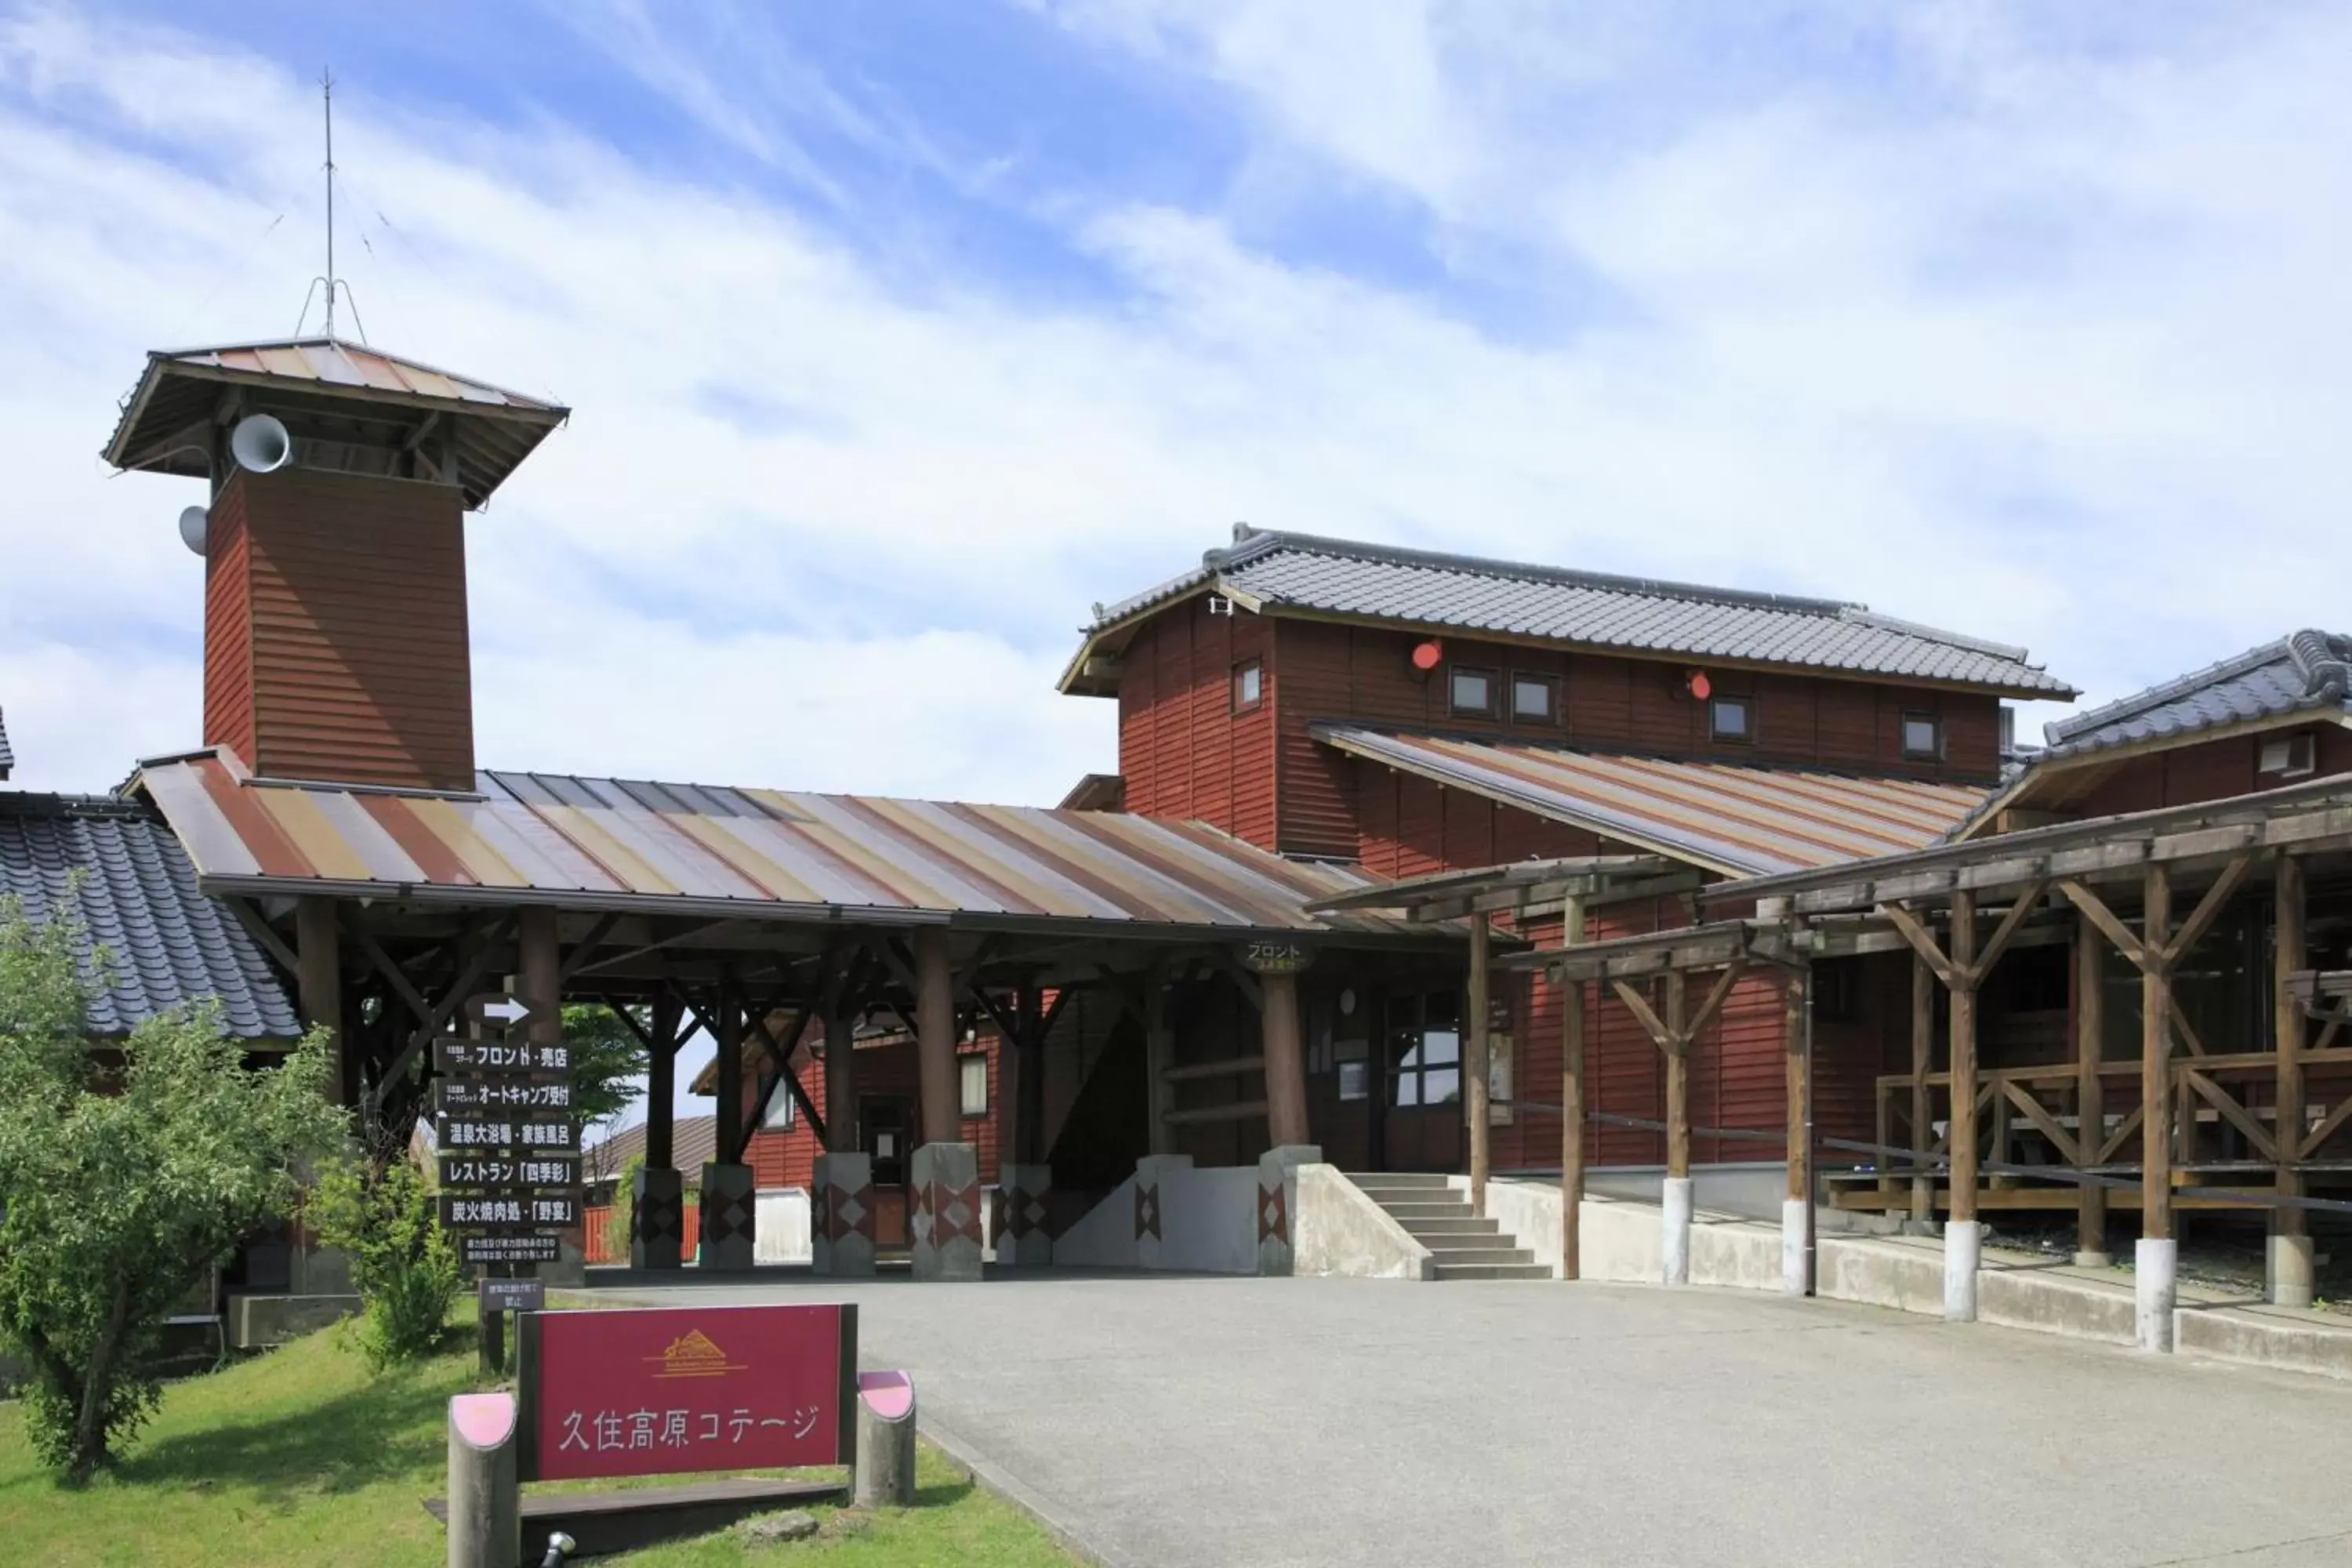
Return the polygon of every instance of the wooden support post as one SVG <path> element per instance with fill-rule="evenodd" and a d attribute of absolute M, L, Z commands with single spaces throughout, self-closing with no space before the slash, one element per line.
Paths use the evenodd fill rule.
<path fill-rule="evenodd" d="M 2288 976 L 2308 966 L 2305 870 L 2299 858 L 2282 853 L 2276 859 L 2273 958 L 2274 1047 L 2277 1059 L 2273 1136 L 2276 1150 L 2275 1190 L 2281 1197 L 2299 1197 L 2305 1192 L 2301 1164 L 2306 1121 L 2304 1055 L 2307 1026 L 2302 1003 L 2289 992 Z M 2267 1273 L 2270 1299 L 2275 1305 L 2309 1306 L 2313 1299 L 2315 1261 L 2306 1210 L 2285 1205 L 2273 1210 Z"/>
<path fill-rule="evenodd" d="M 1977 989 L 1973 972 L 1976 953 L 1976 901 L 1974 892 L 1962 889 L 1952 894 L 1949 946 L 1955 982 L 1950 987 L 1950 1220 L 1974 1223 L 1978 1206 L 1979 1163 L 1977 1116 Z"/>
<path fill-rule="evenodd" d="M 928 926 L 917 931 L 914 943 L 918 995 L 916 1001 L 921 1127 L 925 1144 L 960 1142 L 960 1108 L 957 1079 L 954 989 L 947 931 Z"/>
<path fill-rule="evenodd" d="M 1267 1111 L 1271 1145 L 1276 1148 L 1305 1145 L 1310 1142 L 1297 976 L 1290 973 L 1270 973 L 1259 976 L 1263 990 L 1262 1036 L 1264 1047 Z"/>
<path fill-rule="evenodd" d="M 826 1150 L 832 1153 L 852 1153 L 860 1148 L 856 1111 L 856 1012 L 847 1003 L 847 999 L 836 990 L 822 1024 L 825 1055 L 824 1067 Z"/>
<path fill-rule="evenodd" d="M 1665 1059 L 1665 1118 L 1667 1124 L 1667 1176 L 1673 1179 L 1685 1179 L 1689 1176 L 1691 1134 L 1688 1110 L 1688 1040 L 1684 1037 L 1685 1005 L 1684 972 L 1674 969 L 1665 977 L 1665 1023 L 1670 1038 Z"/>
<path fill-rule="evenodd" d="M 1032 1018 L 1025 1003 L 1026 987 L 1015 991 L 1010 1029 L 1000 1024 L 996 1054 L 998 1082 L 990 1110 L 995 1121 L 1000 1173 L 1004 1165 L 1019 1163 L 1024 1124 L 1024 1081 L 1028 1067 L 1023 1045 L 1024 1032 Z"/>
<path fill-rule="evenodd" d="M 1488 1038 L 1491 936 L 1491 916 L 1481 911 L 1471 916 L 1465 1011 L 1463 1033 L 1464 1105 L 1467 1122 L 1470 1200 L 1473 1217 L 1485 1217 L 1486 1191 L 1489 1174 L 1491 1133 L 1489 1110 Z"/>
<path fill-rule="evenodd" d="M 2171 1180 L 2172 1163 L 2170 1059 L 2171 967 L 2164 956 L 2170 927 L 2170 877 L 2168 868 L 2159 863 L 2149 867 L 2145 874 L 2142 942 L 2142 1118 L 2143 1125 L 2142 1239 L 2168 1240 L 2173 1237 Z"/>
<path fill-rule="evenodd" d="M 343 1028 L 338 913 L 334 899 L 306 895 L 296 901 L 296 928 L 300 1014 L 305 1026 L 326 1028 L 333 1033 L 334 1042 L 330 1059 L 334 1064 L 331 1086 L 340 1105 L 357 1107 L 362 1091 L 358 1042 Z"/>
<path fill-rule="evenodd" d="M 648 1075 L 646 1132 L 645 1157 L 647 1167 L 665 1171 L 672 1168 L 674 1147 L 676 1058 L 683 1033 L 683 1008 L 674 994 L 665 989 L 655 1002 Z"/>
<path fill-rule="evenodd" d="M 1586 1163 L 1584 1075 L 1586 990 L 1583 981 L 1562 984 L 1562 1279 L 1571 1280 L 1580 1278 L 1580 1207 L 1584 1190 Z M 1581 943 L 1585 933 L 1585 911 L 1582 900 L 1572 896 L 1563 902 L 1561 945 L 1566 949 Z"/>
<path fill-rule="evenodd" d="M 1788 970 L 1783 981 L 1783 999 L 1786 1187 L 1783 1212 L 1783 1288 L 1788 1294 L 1802 1296 L 1811 1291 L 1813 1183 L 1812 1170 L 1811 968 Z"/>
<path fill-rule="evenodd" d="M 721 984 L 712 1019 L 716 1053 L 715 1163 L 730 1165 L 741 1163 L 740 1140 L 744 1109 L 742 1076 L 743 1030 L 740 996 L 733 984 Z"/>
<path fill-rule="evenodd" d="M 2104 1032 L 2103 948 L 2101 933 L 2090 917 L 2078 912 L 2074 941 L 2074 970 L 2078 1169 L 2096 1164 L 2105 1139 L 2101 1067 Z M 2109 1260 L 2105 1239 L 2106 1206 L 2105 1187 L 2087 1181 L 2078 1189 L 2078 1236 L 2075 1263 L 2089 1267 L 2104 1267 Z"/>
<path fill-rule="evenodd" d="M 1934 1009 L 1937 980 L 1923 955 L 1912 953 L 1910 1111 L 1914 1173 L 1911 1184 L 1911 1220 L 1921 1226 L 1932 1222 L 1935 1175 L 1924 1167 L 1933 1147 L 1928 1077 L 1932 1068 L 1935 1026 Z"/>
<path fill-rule="evenodd" d="M 1174 1130 L 1170 1121 L 1171 1088 L 1165 1075 L 1173 1064 L 1173 1040 L 1167 978 L 1157 966 L 1145 976 L 1144 1018 L 1147 1082 L 1148 1138 L 1150 1152 L 1157 1156 L 1174 1152 Z"/>

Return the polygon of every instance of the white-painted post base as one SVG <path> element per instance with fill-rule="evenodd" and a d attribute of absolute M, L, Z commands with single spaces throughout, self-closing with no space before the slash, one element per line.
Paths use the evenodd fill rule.
<path fill-rule="evenodd" d="M 2308 1308 L 2314 1300 L 2315 1262 L 2313 1239 L 2309 1235 L 2286 1236 L 2273 1235 L 2267 1237 L 2267 1298 L 2273 1305 L 2299 1308 Z"/>
<path fill-rule="evenodd" d="M 1667 1177 L 1663 1182 L 1662 1225 L 1663 1282 L 1670 1287 L 1688 1284 L 1693 1201 L 1693 1184 L 1691 1179 Z"/>
<path fill-rule="evenodd" d="M 1946 1321 L 1955 1322 L 1974 1322 L 1978 1317 L 1978 1273 L 1980 1256 L 1981 1228 L 1979 1221 L 1948 1221 L 1944 1232 L 1944 1301 Z"/>
<path fill-rule="evenodd" d="M 2078 1250 L 2072 1255 L 2072 1265 L 2080 1268 L 2102 1268 L 2113 1266 L 2110 1253 L 2101 1251 L 2095 1252 Z"/>
<path fill-rule="evenodd" d="M 1785 1293 L 1798 1298 L 1805 1295 L 1810 1282 L 1806 1241 L 1811 1205 L 1805 1199 L 1785 1198 L 1783 1202 L 1781 1248 L 1783 1289 Z"/>
<path fill-rule="evenodd" d="M 2173 1349 L 2175 1308 L 2177 1298 L 2178 1244 L 2176 1240 L 2143 1238 L 2137 1242 L 2135 1254 L 2137 1342 L 2142 1351 L 2169 1352 Z"/>

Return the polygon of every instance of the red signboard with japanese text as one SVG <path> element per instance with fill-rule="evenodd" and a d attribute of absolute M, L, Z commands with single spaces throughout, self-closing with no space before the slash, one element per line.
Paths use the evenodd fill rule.
<path fill-rule="evenodd" d="M 521 1389 L 525 1413 L 523 1479 L 562 1479 L 838 1464 L 850 1458 L 856 1380 L 856 1307 L 849 1305 L 788 1305 L 541 1312 L 524 1316 Z"/>

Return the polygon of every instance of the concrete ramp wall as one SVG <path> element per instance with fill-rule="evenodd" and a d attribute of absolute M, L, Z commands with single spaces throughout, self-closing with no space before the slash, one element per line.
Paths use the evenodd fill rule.
<path fill-rule="evenodd" d="M 1138 1177 L 1129 1177 L 1055 1240 L 1053 1257 L 1055 1267 L 1153 1268 L 1165 1271 L 1251 1274 L 1257 1272 L 1256 1167 L 1193 1167 L 1175 1157 L 1156 1161 L 1150 1203 L 1139 1204 Z"/>
<path fill-rule="evenodd" d="M 1389 1214 L 1354 1185 L 1335 1165 L 1310 1163 L 1297 1167 L 1297 1209 L 1294 1218 L 1294 1272 L 1298 1275 L 1422 1280 L 1433 1278 L 1432 1255 Z"/>

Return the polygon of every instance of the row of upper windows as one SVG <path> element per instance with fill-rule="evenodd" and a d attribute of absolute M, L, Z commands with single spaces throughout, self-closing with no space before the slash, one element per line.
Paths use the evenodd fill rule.
<path fill-rule="evenodd" d="M 1448 668 L 1446 682 L 1449 712 L 1455 717 L 1557 726 L 1563 722 L 1559 676 L 1538 672 L 1511 671 L 1507 679 L 1496 668 L 1455 665 Z M 1756 699 L 1746 695 L 1715 695 L 1707 700 L 1712 741 L 1751 745 L 1757 739 Z M 1927 711 L 1905 711 L 1901 722 L 1902 754 L 1906 760 L 1940 761 L 1946 756 L 1942 719 Z M 1232 709 L 1236 713 L 1255 710 L 1264 700 L 1263 661 L 1254 658 L 1234 665 L 1232 677 Z M 1501 706 L 1507 697 L 1507 713 Z"/>

